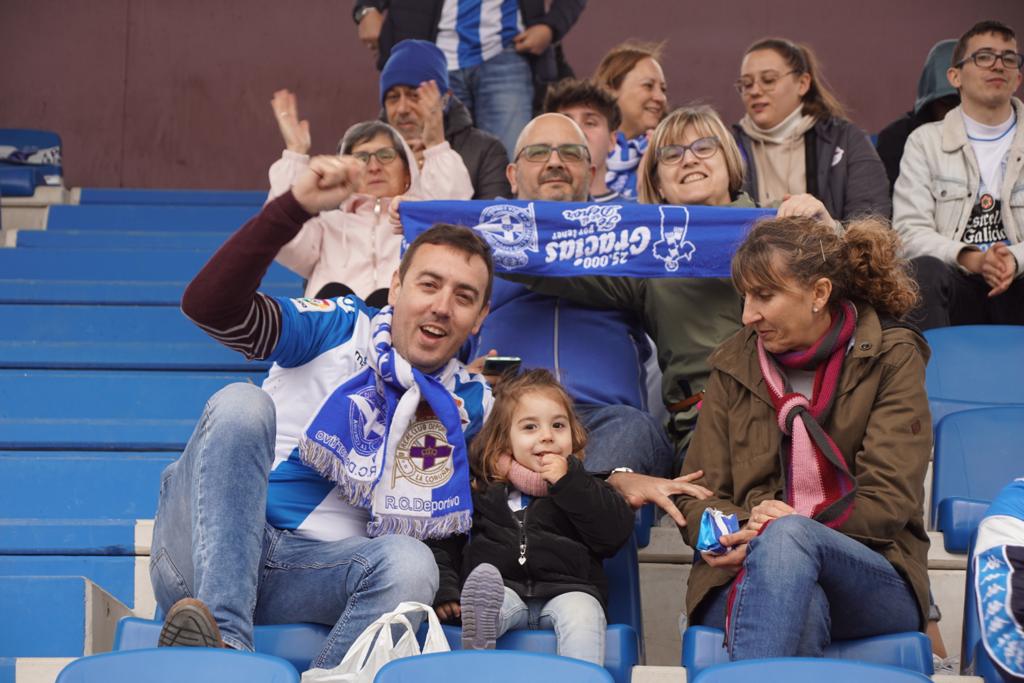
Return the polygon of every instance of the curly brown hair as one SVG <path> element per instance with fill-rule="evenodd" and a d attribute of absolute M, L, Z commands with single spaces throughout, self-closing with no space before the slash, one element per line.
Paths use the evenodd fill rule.
<path fill-rule="evenodd" d="M 496 470 L 497 460 L 504 454 L 511 454 L 511 433 L 513 414 L 523 396 L 533 392 L 544 393 L 565 406 L 570 428 L 573 454 L 582 461 L 587 438 L 585 429 L 573 409 L 573 401 L 551 372 L 545 369 L 529 369 L 516 376 L 503 379 L 494 389 L 495 400 L 491 413 L 484 426 L 471 443 L 469 461 L 475 487 L 482 490 L 492 483 L 506 480 Z"/>
<path fill-rule="evenodd" d="M 809 285 L 821 278 L 827 278 L 833 284 L 829 304 L 844 299 L 858 300 L 868 303 L 881 313 L 900 318 L 913 309 L 919 298 L 918 287 L 910 272 L 909 262 L 900 256 L 900 243 L 897 235 L 882 218 L 867 218 L 851 222 L 844 232 L 837 232 L 834 226 L 811 218 L 791 217 L 765 220 L 754 225 L 732 259 L 732 277 L 734 285 L 741 294 L 762 287 L 773 289 L 785 288 L 787 280 L 795 280 L 802 285 Z"/>

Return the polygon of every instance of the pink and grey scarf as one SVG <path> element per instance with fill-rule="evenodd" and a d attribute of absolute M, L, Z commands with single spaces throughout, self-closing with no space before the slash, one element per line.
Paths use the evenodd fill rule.
<path fill-rule="evenodd" d="M 848 344 L 853 334 L 857 320 L 856 309 L 850 301 L 842 301 L 836 309 L 831 326 L 809 349 L 777 354 L 768 354 L 759 338 L 757 344 L 760 368 L 777 415 L 777 423 L 784 435 L 783 444 L 786 468 L 786 502 L 800 514 L 816 520 L 831 528 L 839 527 L 852 512 L 856 483 L 840 450 L 821 426 L 827 419 L 833 405 Z M 788 391 L 786 368 L 816 371 L 810 400 L 802 394 Z"/>

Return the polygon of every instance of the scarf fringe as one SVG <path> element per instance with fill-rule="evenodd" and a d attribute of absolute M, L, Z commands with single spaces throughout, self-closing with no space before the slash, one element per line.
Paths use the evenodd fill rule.
<path fill-rule="evenodd" d="M 426 517 L 409 517 L 393 515 L 383 516 L 374 514 L 367 526 L 368 536 L 375 537 L 391 534 L 411 536 L 420 540 L 433 539 L 442 539 L 455 534 L 465 534 L 469 532 L 472 524 L 472 510 L 461 510 L 441 517 L 434 518 Z"/>
<path fill-rule="evenodd" d="M 318 444 L 307 439 L 301 439 L 299 446 L 300 462 L 312 469 L 322 476 L 335 483 L 342 498 L 352 505 L 364 508 L 370 508 L 374 481 L 360 481 L 350 478 L 345 468 L 344 463 L 334 452 Z"/>

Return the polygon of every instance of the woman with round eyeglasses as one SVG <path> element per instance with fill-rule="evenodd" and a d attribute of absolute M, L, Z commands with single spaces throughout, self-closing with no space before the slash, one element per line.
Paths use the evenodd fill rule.
<path fill-rule="evenodd" d="M 395 233 L 389 215 L 389 208 L 394 198 L 417 199 L 471 199 L 473 188 L 465 163 L 444 138 L 438 114 L 433 137 L 424 132 L 425 149 L 421 167 L 416 162 L 414 153 L 396 129 L 380 121 L 359 122 L 348 129 L 338 146 L 338 155 L 351 157 L 359 162 L 362 172 L 357 191 L 340 208 L 310 217 L 296 237 L 281 249 L 275 260 L 307 279 L 305 297 L 332 298 L 353 293 L 374 307 L 386 306 L 388 286 L 399 261 L 402 236 Z M 310 141 L 308 122 L 299 121 L 295 96 L 287 91 L 279 91 L 272 102 L 287 148 L 270 169 L 271 199 L 284 193 L 308 166 Z M 430 100 L 423 105 L 430 112 Z"/>
<path fill-rule="evenodd" d="M 749 169 L 744 188 L 760 206 L 778 207 L 787 196 L 806 193 L 818 198 L 832 217 L 843 222 L 864 214 L 890 218 L 892 207 L 885 170 L 866 133 L 847 120 L 842 106 L 825 84 L 815 56 L 810 48 L 781 38 L 766 38 L 756 42 L 746 50 L 735 86 L 747 113 L 732 129 Z"/>
<path fill-rule="evenodd" d="M 621 197 L 632 199 L 636 197 L 636 170 L 648 145 L 648 135 L 666 115 L 668 108 L 666 80 L 660 64 L 662 45 L 628 42 L 615 47 L 604 56 L 593 78 L 594 82 L 607 89 L 614 95 L 621 114 L 621 123 L 615 134 L 616 146 L 609 155 L 607 162 L 606 184 L 610 190 L 619 192 Z"/>

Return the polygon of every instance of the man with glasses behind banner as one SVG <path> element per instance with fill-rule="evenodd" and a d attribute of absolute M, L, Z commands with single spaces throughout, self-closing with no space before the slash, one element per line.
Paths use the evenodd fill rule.
<path fill-rule="evenodd" d="M 1024 113 L 1024 104 L 1012 94 L 1020 87 L 1022 59 L 1013 30 L 998 21 L 980 21 L 957 41 L 947 79 L 960 93 L 961 105 L 948 113 L 942 121 L 920 126 L 908 139 L 894 193 L 894 227 L 902 238 L 906 255 L 911 259 L 922 296 L 919 310 L 910 317 L 924 329 L 965 324 L 1024 324 L 1024 221 L 1024 125 L 1018 125 Z"/>
<path fill-rule="evenodd" d="M 661 476 L 669 475 L 673 454 L 660 424 L 644 410 L 645 396 L 642 365 L 650 350 L 638 319 L 633 313 L 588 308 L 562 299 L 530 292 L 524 286 L 496 278 L 489 316 L 480 335 L 480 350 L 492 349 L 503 355 L 522 357 L 523 367 L 543 367 L 552 370 L 577 402 L 575 407 L 589 434 L 585 464 L 589 471 L 608 472 L 618 468 Z M 551 113 L 536 117 L 523 130 L 517 141 L 513 163 L 506 170 L 515 198 L 523 200 L 586 202 L 594 168 L 581 128 L 563 114 Z"/>

